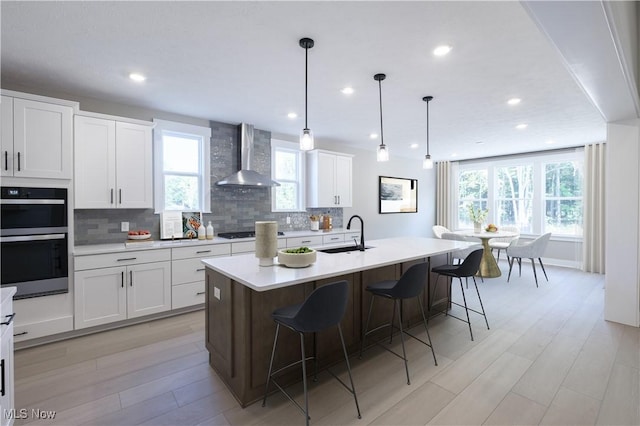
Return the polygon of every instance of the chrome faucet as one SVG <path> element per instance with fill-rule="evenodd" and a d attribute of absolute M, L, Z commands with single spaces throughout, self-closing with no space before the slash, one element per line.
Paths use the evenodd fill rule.
<path fill-rule="evenodd" d="M 364 229 L 364 223 L 362 218 L 358 215 L 354 215 L 349 218 L 346 229 L 350 231 L 351 223 L 352 219 L 356 218 L 360 220 L 361 224 L 361 235 L 360 244 L 356 246 L 358 247 L 360 251 L 365 251 Z"/>

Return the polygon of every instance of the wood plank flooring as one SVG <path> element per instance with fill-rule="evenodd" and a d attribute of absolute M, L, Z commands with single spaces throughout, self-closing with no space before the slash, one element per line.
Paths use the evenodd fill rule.
<path fill-rule="evenodd" d="M 531 272 L 525 266 L 522 277 L 488 279 L 478 283 L 491 328 L 487 330 L 482 317 L 472 314 L 475 341 L 471 342 L 467 325 L 450 317 L 440 316 L 430 320 L 429 327 L 438 360 L 436 367 L 427 348 L 412 339 L 407 344 L 411 385 L 407 385 L 402 361 L 379 347 L 366 351 L 361 359 L 353 357 L 351 361 L 363 419 L 358 420 L 352 397 L 326 372 L 310 388 L 311 423 L 318 425 L 405 425 L 450 424 L 533 425 L 640 425 L 640 329 L 603 321 L 604 276 L 548 266 L 549 283 L 542 278 L 537 289 Z M 27 408 L 28 418 L 16 420 L 16 424 L 101 425 L 304 425 L 301 413 L 279 393 L 270 396 L 264 408 L 258 403 L 242 409 L 208 364 L 208 354 L 204 345 L 204 311 L 200 311 L 18 351 L 15 356 L 16 408 Z M 35 419 L 31 409 L 56 411 L 55 419 Z M 465 293 L 470 304 L 479 307 L 473 285 Z M 461 300 L 460 285 L 454 283 L 454 299 Z M 294 385 L 292 392 L 301 397 L 301 387 Z M 336 367 L 336 372 L 346 379 L 344 368 Z M 420 336 L 420 326 L 411 330 Z M 399 338 L 393 342 L 399 350 Z"/>

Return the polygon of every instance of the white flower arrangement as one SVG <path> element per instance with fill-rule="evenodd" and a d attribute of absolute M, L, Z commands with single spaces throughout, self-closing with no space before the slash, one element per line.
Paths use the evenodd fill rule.
<path fill-rule="evenodd" d="M 486 218 L 488 214 L 488 210 L 486 209 L 475 209 L 473 205 L 474 204 L 469 204 L 468 207 L 470 219 L 471 219 L 473 223 L 483 223 Z"/>

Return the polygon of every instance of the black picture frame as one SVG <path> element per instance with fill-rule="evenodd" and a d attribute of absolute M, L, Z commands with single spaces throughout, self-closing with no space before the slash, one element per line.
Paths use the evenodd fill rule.
<path fill-rule="evenodd" d="M 385 176 L 379 176 L 379 214 L 407 213 L 418 213 L 418 180 L 416 179 Z"/>

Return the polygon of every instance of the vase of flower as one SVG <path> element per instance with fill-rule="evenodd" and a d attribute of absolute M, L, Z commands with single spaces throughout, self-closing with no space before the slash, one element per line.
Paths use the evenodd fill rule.
<path fill-rule="evenodd" d="M 469 216 L 474 225 L 474 233 L 482 233 L 482 223 L 486 218 L 488 213 L 488 209 L 475 209 L 472 203 L 468 205 Z"/>

